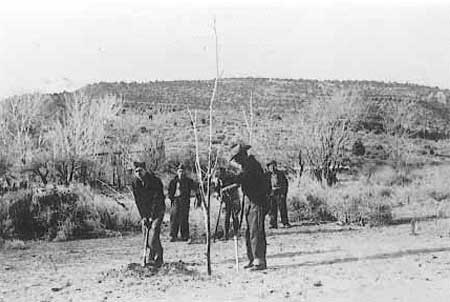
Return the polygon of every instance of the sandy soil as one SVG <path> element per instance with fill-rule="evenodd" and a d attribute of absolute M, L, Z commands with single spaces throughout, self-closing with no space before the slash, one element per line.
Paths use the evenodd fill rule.
<path fill-rule="evenodd" d="M 204 245 L 199 243 L 169 242 L 164 229 L 163 242 L 166 264 L 159 271 L 145 270 L 134 264 L 140 262 L 142 237 L 137 235 L 114 238 L 76 241 L 59 243 L 31 243 L 28 250 L 2 250 L 0 256 L 0 301 L 260 301 L 450 301 L 450 219 L 420 222 L 417 236 L 410 235 L 409 224 L 377 228 L 341 227 L 334 224 L 315 226 L 295 226 L 290 229 L 268 230 L 268 270 L 261 272 L 235 271 L 233 241 L 219 241 L 212 246 L 213 274 L 210 278 L 206 275 L 204 263 Z M 241 264 L 245 263 L 244 239 L 240 238 L 239 250 Z"/>

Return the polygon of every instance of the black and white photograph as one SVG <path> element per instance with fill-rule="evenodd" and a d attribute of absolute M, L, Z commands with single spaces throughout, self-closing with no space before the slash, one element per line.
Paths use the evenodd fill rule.
<path fill-rule="evenodd" d="M 13 0 L 0 4 L 0 302 L 91 302 L 151 301 L 184 302 L 281 302 L 450 302 L 450 1 L 444 0 L 209 0 Z"/>

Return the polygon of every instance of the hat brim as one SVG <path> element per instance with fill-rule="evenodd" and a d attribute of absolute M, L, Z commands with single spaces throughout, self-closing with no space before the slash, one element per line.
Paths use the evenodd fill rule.
<path fill-rule="evenodd" d="M 235 158 L 243 154 L 246 154 L 247 152 L 251 147 L 251 146 L 246 144 L 242 144 L 240 145 L 235 145 L 234 147 L 238 148 L 237 149 L 235 152 L 235 153 L 230 159 L 230 161 L 237 159 Z"/>
<path fill-rule="evenodd" d="M 272 161 L 270 162 L 265 166 L 268 167 L 273 166 L 277 166 L 277 162 L 276 161 Z"/>
<path fill-rule="evenodd" d="M 146 166 L 145 162 L 134 162 L 133 165 L 135 169 L 140 168 L 145 169 L 146 167 Z"/>
<path fill-rule="evenodd" d="M 230 158 L 229 162 L 230 160 L 230 162 L 235 160 L 235 159 L 239 154 L 238 153 L 234 155 Z"/>
<path fill-rule="evenodd" d="M 236 153 L 236 154 L 231 157 L 230 161 L 236 160 L 236 158 L 241 156 L 248 153 L 247 152 L 246 150 L 240 150 L 240 151 Z"/>

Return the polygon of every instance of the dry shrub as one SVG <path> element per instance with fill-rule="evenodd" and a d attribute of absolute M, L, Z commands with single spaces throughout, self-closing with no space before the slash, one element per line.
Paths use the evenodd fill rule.
<path fill-rule="evenodd" d="M 86 186 L 78 186 L 77 189 L 78 194 L 82 200 L 93 205 L 95 211 L 98 215 L 100 225 L 103 230 L 123 231 L 140 230 L 140 216 L 132 198 L 130 193 L 130 198 L 122 198 L 118 200 L 119 196 L 108 197 L 104 195 L 96 193 Z"/>
<path fill-rule="evenodd" d="M 331 187 L 320 185 L 307 176 L 300 178 L 294 178 L 291 184 L 288 196 L 290 210 L 295 214 L 294 220 L 334 221 L 338 220 L 344 223 L 357 223 L 375 225 L 380 225 L 392 223 L 392 211 L 391 200 L 394 196 L 394 192 L 391 188 L 384 186 L 375 186 L 367 185 L 362 182 L 356 182 L 346 186 L 339 186 Z"/>
<path fill-rule="evenodd" d="M 391 186 L 398 185 L 405 185 L 409 184 L 413 181 L 414 177 L 409 172 L 405 174 L 401 172 L 397 172 L 393 167 L 387 166 L 382 166 L 372 173 L 369 180 L 373 183 L 379 185 Z"/>
<path fill-rule="evenodd" d="M 5 243 L 0 244 L 0 248 L 7 250 L 24 250 L 29 249 L 29 247 L 24 241 L 16 239 L 12 240 L 7 240 L 3 242 Z"/>
<path fill-rule="evenodd" d="M 391 224 L 393 217 L 392 212 L 391 199 L 393 196 L 393 192 L 391 188 L 385 186 L 373 185 L 365 185 L 361 182 L 357 182 L 345 187 L 341 187 L 329 192 L 330 200 L 330 206 L 333 208 L 336 218 L 343 223 L 358 223 L 364 225 L 367 223 L 372 226 Z"/>
<path fill-rule="evenodd" d="M 332 215 L 328 206 L 326 189 L 309 177 L 295 177 L 291 182 L 288 192 L 288 207 L 295 215 L 293 218 L 298 221 L 302 220 L 325 221 L 333 221 L 337 219 Z"/>
<path fill-rule="evenodd" d="M 33 219 L 33 223 L 35 231 L 34 237 L 43 238 L 50 240 L 55 238 L 62 228 L 66 232 L 66 235 L 72 234 L 75 227 L 68 229 L 67 224 L 77 216 L 77 206 L 78 196 L 66 188 L 53 187 L 46 190 L 35 192 L 32 198 L 32 207 L 31 211 Z"/>
<path fill-rule="evenodd" d="M 4 238 L 16 238 L 27 239 L 33 237 L 32 232 L 33 228 L 31 211 L 32 193 L 30 190 L 21 190 L 16 192 L 10 192 L 0 197 L 0 236 Z"/>
<path fill-rule="evenodd" d="M 301 150 L 306 164 L 311 167 L 316 180 L 320 182 L 325 182 L 329 187 L 337 183 L 337 174 L 340 168 L 348 154 L 346 147 L 349 144 L 351 136 L 351 124 L 362 109 L 360 105 L 359 97 L 353 94 L 348 94 L 343 93 L 334 95 L 331 99 L 325 100 L 314 100 L 300 117 L 298 122 L 299 128 L 299 141 L 301 145 Z"/>
<path fill-rule="evenodd" d="M 361 139 L 359 138 L 353 143 L 352 148 L 352 154 L 358 156 L 363 156 L 365 153 L 365 147 Z"/>
<path fill-rule="evenodd" d="M 438 202 L 446 201 L 450 200 L 450 174 L 448 171 L 448 167 L 440 167 L 434 169 L 428 176 L 425 180 L 427 182 L 426 187 L 426 191 L 427 195 L 433 199 Z"/>
<path fill-rule="evenodd" d="M 382 199 L 373 200 L 369 205 L 367 216 L 370 227 L 371 226 L 387 225 L 392 223 L 393 219 L 392 208 L 389 201 Z"/>
<path fill-rule="evenodd" d="M 450 217 L 450 202 L 447 201 L 440 204 L 437 209 L 436 214 L 438 218 L 446 218 Z"/>
<path fill-rule="evenodd" d="M 113 235 L 120 231 L 139 230 L 139 215 L 131 200 L 123 208 L 112 199 L 96 193 L 88 187 L 79 185 L 70 187 L 55 187 L 43 189 L 39 191 L 24 190 L 7 194 L 0 198 L 0 235 L 4 238 L 14 238 L 27 239 L 40 238 L 48 240 L 67 240 L 79 238 L 90 238 Z"/>

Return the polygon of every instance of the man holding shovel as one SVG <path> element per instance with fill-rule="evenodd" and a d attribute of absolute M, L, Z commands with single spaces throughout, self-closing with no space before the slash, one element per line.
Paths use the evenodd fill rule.
<path fill-rule="evenodd" d="M 135 176 L 132 182 L 132 189 L 135 201 L 142 220 L 142 227 L 144 235 L 144 247 L 143 264 L 144 266 L 148 264 L 159 268 L 163 263 L 163 250 L 160 239 L 161 224 L 164 216 L 165 206 L 162 181 L 151 171 L 147 171 L 144 162 L 134 162 Z M 147 261 L 147 246 L 150 250 L 149 255 L 149 261 Z"/>
<path fill-rule="evenodd" d="M 249 259 L 249 263 L 243 268 L 249 268 L 252 270 L 265 270 L 267 266 L 266 259 L 266 238 L 264 222 L 268 207 L 268 201 L 267 196 L 271 187 L 267 183 L 265 175 L 260 163 L 256 160 L 254 156 L 247 153 L 251 146 L 243 144 L 235 144 L 232 148 L 232 155 L 231 160 L 241 166 L 241 173 L 234 177 L 234 182 L 240 184 L 243 192 L 248 197 L 249 203 L 245 208 L 245 218 L 247 223 L 246 236 L 247 255 Z"/>

